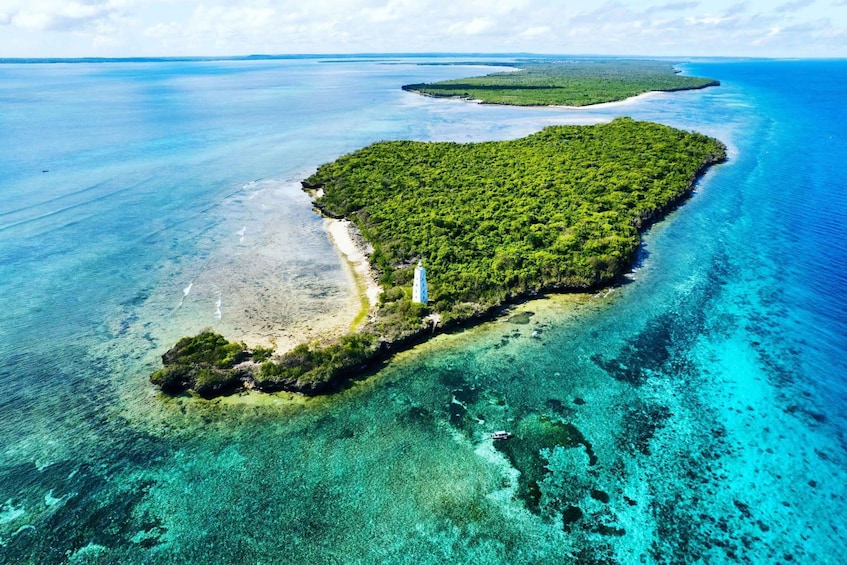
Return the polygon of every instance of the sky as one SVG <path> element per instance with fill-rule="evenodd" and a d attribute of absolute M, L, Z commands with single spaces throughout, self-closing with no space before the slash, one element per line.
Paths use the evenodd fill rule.
<path fill-rule="evenodd" d="M 847 0 L 706 0 L 622 0 L 579 2 L 568 0 L 64 0 L 0 0 L 0 57 L 85 57 L 224 56 L 258 54 L 304 54 L 457 52 L 569 54 L 713 57 L 847 57 Z"/>

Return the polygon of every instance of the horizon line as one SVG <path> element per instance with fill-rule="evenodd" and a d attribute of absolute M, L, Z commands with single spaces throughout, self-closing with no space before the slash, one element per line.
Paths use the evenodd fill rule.
<path fill-rule="evenodd" d="M 0 64 L 29 63 L 57 63 L 160 62 L 227 61 L 311 59 L 392 58 L 442 58 L 461 57 L 484 58 L 532 58 L 623 59 L 677 60 L 684 59 L 693 61 L 700 60 L 832 60 L 846 59 L 844 57 L 765 57 L 743 56 L 639 55 L 635 54 L 623 55 L 595 54 L 560 54 L 521 52 L 363 52 L 359 53 L 311 53 L 228 55 L 208 55 L 140 56 L 108 57 L 95 56 L 77 57 L 0 57 Z"/>

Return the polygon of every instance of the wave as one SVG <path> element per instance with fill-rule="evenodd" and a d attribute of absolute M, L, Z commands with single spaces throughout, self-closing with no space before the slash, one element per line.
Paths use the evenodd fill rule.
<path fill-rule="evenodd" d="M 189 284 L 189 285 L 183 288 L 183 295 L 179 302 L 179 303 L 176 308 L 178 309 L 182 307 L 193 286 L 193 279 Z"/>

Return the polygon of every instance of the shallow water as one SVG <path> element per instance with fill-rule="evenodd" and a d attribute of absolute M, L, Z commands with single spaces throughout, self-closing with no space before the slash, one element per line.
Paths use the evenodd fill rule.
<path fill-rule="evenodd" d="M 0 313 L 0 562 L 452 562 L 497 563 L 753 561 L 839 562 L 844 542 L 847 290 L 844 100 L 847 70 L 844 62 L 724 62 L 689 65 L 686 71 L 721 79 L 722 88 L 654 96 L 611 108 L 580 110 L 500 108 L 418 97 L 398 90 L 403 83 L 468 75 L 468 68 L 298 60 L 44 65 L 0 65 Z M 596 296 L 562 297 L 526 304 L 515 317 L 431 341 L 333 398 L 247 395 L 213 401 L 161 398 L 145 380 L 163 350 L 179 336 L 207 327 L 257 340 L 288 333 L 297 319 L 314 319 L 314 330 L 347 322 L 351 282 L 297 183 L 319 164 L 377 139 L 502 139 L 524 135 L 552 123 L 594 123 L 618 115 L 653 120 L 718 136 L 730 147 L 730 161 L 708 172 L 694 197 L 650 232 L 630 283 Z M 502 428 L 517 434 L 508 444 L 493 445 L 486 435 Z"/>

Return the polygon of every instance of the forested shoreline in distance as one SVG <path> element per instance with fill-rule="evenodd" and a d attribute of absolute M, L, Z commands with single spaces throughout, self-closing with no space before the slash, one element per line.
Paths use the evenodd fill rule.
<path fill-rule="evenodd" d="M 499 65 L 515 67 L 514 71 L 500 72 L 479 76 L 435 82 L 403 85 L 404 90 L 434 97 L 458 98 L 477 101 L 481 103 L 526 106 L 562 105 L 567 106 L 584 106 L 618 101 L 652 91 L 664 91 L 668 92 L 697 89 L 721 85 L 718 80 L 680 75 L 669 62 L 645 60 L 623 60 L 571 59 L 567 60 L 531 60 Z"/>

